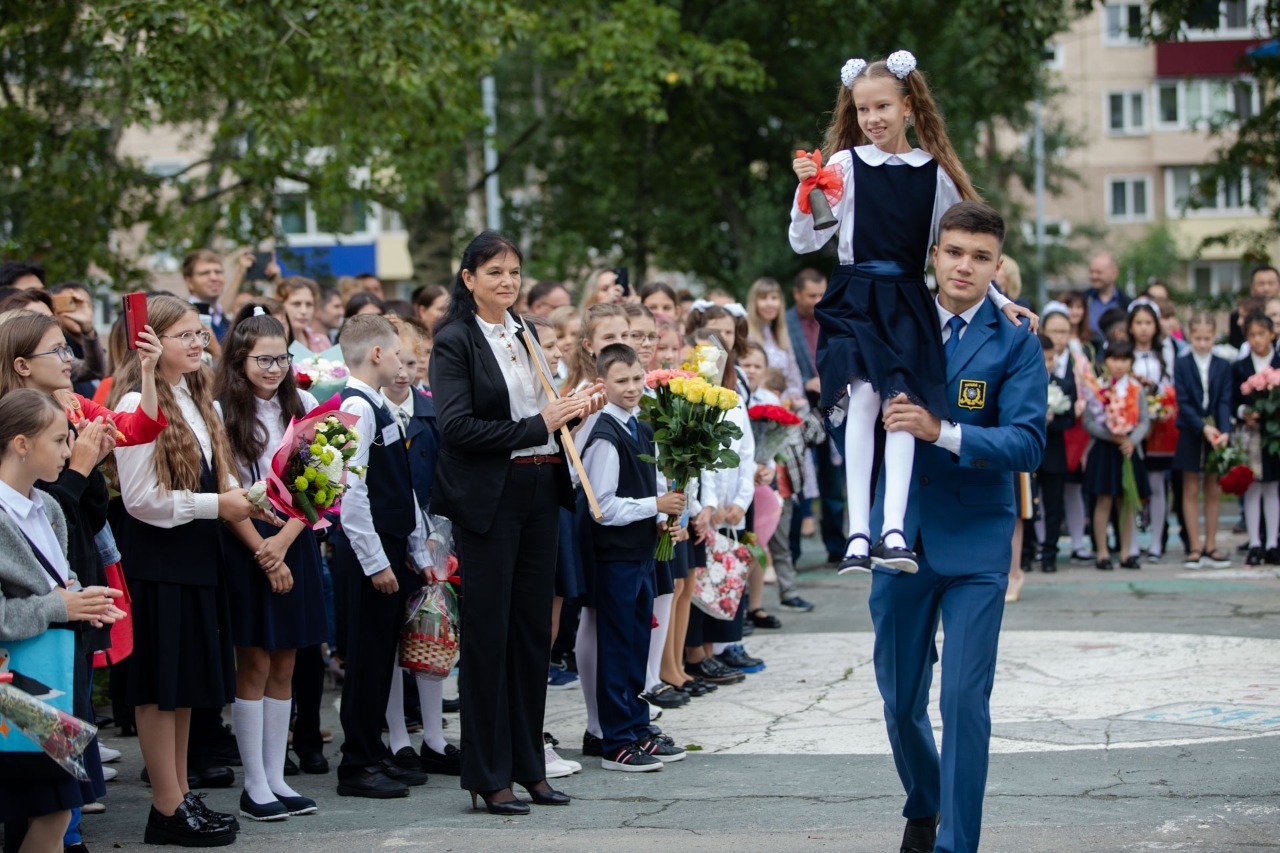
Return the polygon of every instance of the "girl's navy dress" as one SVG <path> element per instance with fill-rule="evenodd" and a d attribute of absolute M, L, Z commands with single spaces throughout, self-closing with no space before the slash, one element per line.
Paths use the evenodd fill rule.
<path fill-rule="evenodd" d="M 814 310 L 821 329 L 817 351 L 822 411 L 830 413 L 845 394 L 851 380 L 868 381 L 884 400 L 903 392 L 941 418 L 949 416 L 940 325 L 933 299 L 926 286 L 924 275 L 933 224 L 939 165 L 932 160 L 922 165 L 868 165 L 855 153 L 853 159 L 853 264 L 841 264 L 833 271 L 826 294 Z"/>

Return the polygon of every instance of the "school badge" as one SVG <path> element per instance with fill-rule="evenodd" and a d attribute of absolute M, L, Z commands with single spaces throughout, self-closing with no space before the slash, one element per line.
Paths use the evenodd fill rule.
<path fill-rule="evenodd" d="M 984 408 L 985 404 L 986 382 L 979 380 L 961 380 L 959 391 L 958 405 L 962 408 L 973 410 Z"/>

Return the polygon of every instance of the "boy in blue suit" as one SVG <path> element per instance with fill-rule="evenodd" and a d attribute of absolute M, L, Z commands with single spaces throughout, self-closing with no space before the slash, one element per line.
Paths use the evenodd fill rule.
<path fill-rule="evenodd" d="M 1013 472 L 1037 470 L 1046 442 L 1047 373 L 1037 337 L 1006 322 L 984 294 L 1000 263 L 1005 224 L 997 211 L 977 202 L 960 202 L 942 217 L 933 257 L 938 287 L 936 306 L 942 331 L 951 419 L 944 422 L 902 395 L 890 401 L 883 416 L 886 431 L 906 430 L 918 440 L 904 533 L 920 558 L 916 575 L 875 568 L 869 606 L 875 629 L 874 663 L 895 763 L 906 792 L 904 853 L 969 853 L 978 849 L 990 734 L 989 708 L 1015 522 Z M 927 710 L 933 667 L 938 658 L 935 637 L 940 617 L 945 625 L 941 701 L 944 737 L 941 755 L 936 746 Z M 884 490 L 882 471 L 871 523 L 878 530 Z"/>

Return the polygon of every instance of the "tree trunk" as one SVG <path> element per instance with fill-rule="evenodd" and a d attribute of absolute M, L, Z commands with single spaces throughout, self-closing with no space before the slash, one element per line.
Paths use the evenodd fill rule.
<path fill-rule="evenodd" d="M 414 279 L 419 285 L 436 284 L 450 288 L 456 271 L 452 241 L 455 225 L 453 200 L 455 183 L 451 170 L 445 169 L 440 172 L 435 191 L 423 195 L 417 208 L 404 214 L 404 222 L 408 237 L 408 246 L 414 270 Z"/>

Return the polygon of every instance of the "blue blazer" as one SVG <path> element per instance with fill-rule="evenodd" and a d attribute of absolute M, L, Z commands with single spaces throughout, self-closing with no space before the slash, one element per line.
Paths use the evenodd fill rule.
<path fill-rule="evenodd" d="M 440 445 L 440 439 L 433 399 L 427 393 L 413 389 L 414 413 L 407 426 L 406 437 L 410 469 L 415 493 L 420 507 L 425 511 L 429 511 L 431 491 Z"/>
<path fill-rule="evenodd" d="M 1015 515 L 1013 473 L 1036 471 L 1045 449 L 1048 376 L 1038 338 L 1004 319 L 988 299 L 982 304 L 946 368 L 951 420 L 960 425 L 962 438 L 959 456 L 932 444 L 917 441 L 904 533 L 910 546 L 920 539 L 930 567 L 942 576 L 1009 571 Z M 884 470 L 882 465 L 870 527 L 880 531 L 883 522 Z"/>
<path fill-rule="evenodd" d="M 785 320 L 788 336 L 799 370 L 803 383 L 817 376 L 814 364 L 809 355 L 807 340 L 796 309 L 792 307 L 785 312 Z"/>

